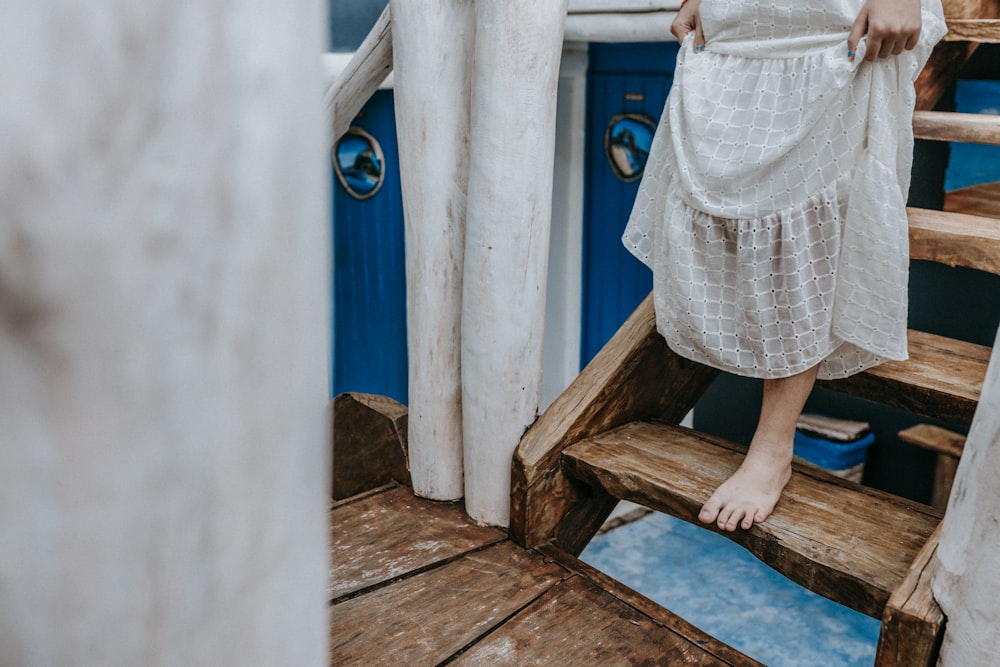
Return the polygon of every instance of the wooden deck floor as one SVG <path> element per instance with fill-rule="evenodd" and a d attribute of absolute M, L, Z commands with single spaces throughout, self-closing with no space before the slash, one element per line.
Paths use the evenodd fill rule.
<path fill-rule="evenodd" d="M 760 664 L 705 634 L 662 607 L 552 546 L 526 551 L 510 541 L 504 531 L 471 523 L 458 503 L 437 503 L 415 498 L 406 487 L 392 485 L 336 503 L 331 510 L 332 571 L 331 576 L 331 665 L 586 665 L 756 665 Z"/>

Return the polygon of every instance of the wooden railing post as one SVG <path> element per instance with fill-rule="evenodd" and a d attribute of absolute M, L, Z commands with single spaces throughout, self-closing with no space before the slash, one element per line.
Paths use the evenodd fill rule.
<path fill-rule="evenodd" d="M 481 521 L 506 525 L 509 517 L 510 465 L 512 454 L 523 432 L 536 418 L 540 396 L 545 290 L 551 214 L 557 87 L 567 0 L 476 2 L 476 30 L 469 189 L 462 320 L 463 415 L 465 444 L 466 505 L 470 515 Z"/>
<path fill-rule="evenodd" d="M 947 508 L 937 552 L 938 565 L 933 582 L 934 595 L 948 618 L 941 654 L 941 664 L 947 666 L 981 665 L 992 664 L 1000 648 L 1000 628 L 995 621 L 1000 611 L 1000 580 L 997 576 L 1000 560 L 997 550 L 1000 545 L 1000 526 L 996 519 L 996 509 L 1000 503 L 1000 486 L 996 483 L 1000 470 L 1000 333 L 998 335 L 978 407 L 966 441 Z"/>
<path fill-rule="evenodd" d="M 474 32 L 474 3 L 470 0 L 422 0 L 418 2 L 392 2 L 395 93 L 395 104 L 404 206 L 407 291 L 407 322 L 409 406 L 409 463 L 414 491 L 419 495 L 437 500 L 459 499 L 463 494 L 460 335 L 463 263 L 469 154 L 469 102 L 471 95 L 471 61 Z"/>

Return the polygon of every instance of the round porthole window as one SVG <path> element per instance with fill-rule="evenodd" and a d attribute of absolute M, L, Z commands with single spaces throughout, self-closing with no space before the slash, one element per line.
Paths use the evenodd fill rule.
<path fill-rule="evenodd" d="M 332 152 L 334 170 L 340 183 L 349 194 L 356 199 L 363 200 L 374 196 L 380 188 L 384 180 L 385 165 L 383 152 L 377 140 L 369 133 L 355 126 L 351 126 L 347 131 L 336 143 Z"/>
<path fill-rule="evenodd" d="M 607 127 L 605 137 L 605 150 L 612 170 L 619 179 L 628 182 L 639 180 L 643 174 L 656 126 L 655 120 L 644 114 L 629 113 L 613 116 Z"/>

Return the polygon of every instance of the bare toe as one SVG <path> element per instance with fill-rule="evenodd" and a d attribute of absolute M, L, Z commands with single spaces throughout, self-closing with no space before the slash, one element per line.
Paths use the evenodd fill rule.
<path fill-rule="evenodd" d="M 713 523 L 719 516 L 720 511 L 722 507 L 721 503 L 712 496 L 703 506 L 699 514 L 699 520 L 704 523 Z"/>
<path fill-rule="evenodd" d="M 727 522 L 726 529 L 731 532 L 735 531 L 738 526 L 745 520 L 747 513 L 742 507 L 737 507 L 730 516 Z"/>

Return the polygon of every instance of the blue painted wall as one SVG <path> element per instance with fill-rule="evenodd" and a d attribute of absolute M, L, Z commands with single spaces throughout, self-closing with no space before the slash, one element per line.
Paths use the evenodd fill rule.
<path fill-rule="evenodd" d="M 352 198 L 334 176 L 333 180 L 334 260 L 333 285 L 334 290 L 332 396 L 347 391 L 386 395 L 402 403 L 407 403 L 407 368 L 404 246 L 402 202 L 398 165 L 398 151 L 391 91 L 378 91 L 353 124 L 370 133 L 381 145 L 385 160 L 385 180 L 380 190 L 371 198 L 362 201 Z"/>
<path fill-rule="evenodd" d="M 606 156 L 604 140 L 608 123 L 614 116 L 624 113 L 643 113 L 658 122 L 670 87 L 677 51 L 677 44 L 656 43 L 652 44 L 595 44 L 591 46 L 587 91 L 582 297 L 581 367 L 591 360 L 652 288 L 652 273 L 630 254 L 621 243 L 621 237 L 639 185 L 639 181 L 625 182 L 615 175 Z"/>

